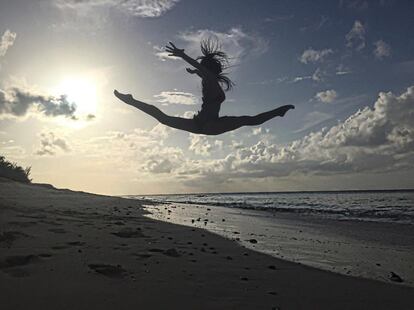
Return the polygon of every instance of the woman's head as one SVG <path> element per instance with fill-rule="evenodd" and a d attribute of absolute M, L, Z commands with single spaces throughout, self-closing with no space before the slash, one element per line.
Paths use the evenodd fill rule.
<path fill-rule="evenodd" d="M 203 55 L 197 58 L 200 62 L 200 64 L 213 73 L 217 75 L 218 81 L 225 86 L 226 90 L 232 89 L 233 83 L 223 72 L 228 66 L 228 58 L 227 54 L 220 50 L 221 47 L 217 39 L 207 38 L 209 39 L 202 40 L 200 45 L 201 47 L 201 51 Z"/>

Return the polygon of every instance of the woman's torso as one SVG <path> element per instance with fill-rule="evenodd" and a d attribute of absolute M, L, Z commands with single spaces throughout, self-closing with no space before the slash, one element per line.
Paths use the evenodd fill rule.
<path fill-rule="evenodd" d="M 223 90 L 219 84 L 217 80 L 213 80 L 203 79 L 202 82 L 202 105 L 201 110 L 198 114 L 204 119 L 208 120 L 213 119 L 218 119 L 219 115 L 220 108 L 225 99 L 225 94 Z"/>

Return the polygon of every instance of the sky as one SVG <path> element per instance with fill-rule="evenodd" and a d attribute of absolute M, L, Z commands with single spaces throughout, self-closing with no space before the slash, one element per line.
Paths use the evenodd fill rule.
<path fill-rule="evenodd" d="M 0 0 L 0 154 L 24 166 L 31 166 L 33 182 L 50 183 L 57 187 L 112 195 L 208 192 L 285 191 L 414 188 L 414 37 L 410 29 L 414 29 L 414 1 L 405 0 L 340 0 L 336 1 L 218 0 Z M 230 58 L 230 66 L 226 71 L 235 84 L 222 106 L 221 115 L 254 115 L 288 103 L 297 107 L 282 118 L 277 118 L 255 127 L 246 127 L 218 136 L 196 135 L 166 127 L 142 112 L 124 104 L 113 96 L 113 89 L 133 94 L 135 98 L 157 106 L 167 114 L 191 118 L 201 107 L 200 79 L 184 71 L 187 66 L 182 60 L 169 57 L 163 48 L 170 40 L 192 57 L 200 56 L 200 39 L 217 38 Z"/>

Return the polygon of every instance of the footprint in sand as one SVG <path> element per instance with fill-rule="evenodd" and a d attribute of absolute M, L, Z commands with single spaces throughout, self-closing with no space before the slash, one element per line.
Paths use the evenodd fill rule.
<path fill-rule="evenodd" d="M 120 238 L 138 238 L 147 237 L 142 233 L 140 228 L 135 229 L 137 230 L 128 229 L 122 230 L 118 232 L 113 232 L 112 234 Z"/>
<path fill-rule="evenodd" d="M 31 263 L 37 260 L 37 256 L 35 255 L 24 255 L 22 256 L 10 256 L 6 257 L 3 261 L 0 262 L 0 269 L 10 268 L 13 267 L 26 265 Z"/>
<path fill-rule="evenodd" d="M 63 234 L 67 232 L 63 229 L 61 228 L 60 228 L 52 228 L 47 230 L 54 233 Z"/>
<path fill-rule="evenodd" d="M 26 277 L 30 275 L 30 273 L 26 270 L 21 268 L 19 268 L 37 261 L 38 257 L 35 255 L 26 255 L 24 256 L 11 256 L 7 257 L 2 261 L 0 261 L 0 269 L 11 276 L 16 277 Z"/>
<path fill-rule="evenodd" d="M 36 225 L 37 223 L 33 221 L 12 221 L 7 223 L 14 226 L 16 226 L 20 227 L 25 228 Z"/>
<path fill-rule="evenodd" d="M 70 246 L 64 245 L 55 245 L 57 246 L 52 246 L 51 249 L 54 250 L 61 250 L 66 249 Z"/>
<path fill-rule="evenodd" d="M 79 241 L 70 241 L 72 242 L 67 242 L 68 245 L 73 246 L 81 246 L 85 245 L 85 242 Z"/>
<path fill-rule="evenodd" d="M 133 255 L 137 257 L 145 259 L 148 258 L 152 257 L 152 255 L 150 254 L 140 254 L 134 253 Z"/>
<path fill-rule="evenodd" d="M 28 237 L 30 236 L 26 234 L 18 231 L 5 231 L 0 233 L 0 244 L 4 243 L 5 244 L 8 246 L 11 246 L 14 241 L 20 238 L 24 237 Z"/>
<path fill-rule="evenodd" d="M 89 264 L 88 267 L 98 273 L 111 278 L 122 278 L 126 275 L 126 270 L 121 267 L 121 265 L 117 265 L 101 264 Z"/>

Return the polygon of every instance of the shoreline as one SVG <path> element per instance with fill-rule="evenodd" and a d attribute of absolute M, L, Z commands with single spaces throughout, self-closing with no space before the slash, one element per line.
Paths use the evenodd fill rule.
<path fill-rule="evenodd" d="M 414 301 L 414 289 L 407 287 L 358 278 L 348 277 L 282 260 L 243 247 L 233 241 L 201 229 L 168 223 L 148 218 L 142 206 L 146 202 L 22 184 L 0 180 L 0 249 L 0 289 L 2 293 L 2 309 L 129 309 L 133 308 L 154 309 L 375 309 L 410 309 Z"/>
<path fill-rule="evenodd" d="M 395 274 L 404 280 L 401 284 L 414 287 L 414 235 L 412 231 L 412 225 L 404 224 L 350 221 L 317 218 L 316 216 L 235 208 L 228 208 L 220 206 L 172 203 L 167 205 L 151 206 L 144 208 L 152 214 L 145 216 L 164 221 L 194 227 L 202 228 L 239 243 L 243 246 L 285 260 L 349 276 L 371 279 L 391 283 L 396 283 L 390 275 Z M 255 239 L 254 243 L 249 241 Z"/>

